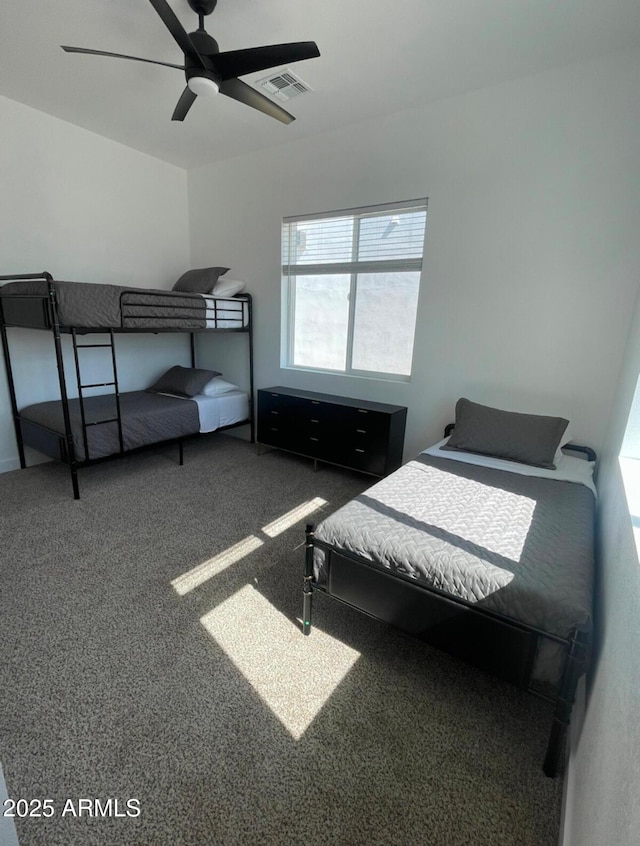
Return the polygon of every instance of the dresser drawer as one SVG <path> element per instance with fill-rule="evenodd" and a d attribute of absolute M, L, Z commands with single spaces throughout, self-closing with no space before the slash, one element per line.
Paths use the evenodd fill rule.
<path fill-rule="evenodd" d="M 380 437 L 387 438 L 389 430 L 390 416 L 379 412 L 362 408 L 345 408 L 342 418 L 344 425 L 360 433 L 365 434 L 370 437 Z"/>
<path fill-rule="evenodd" d="M 346 466 L 376 475 L 385 475 L 386 453 L 385 445 L 373 442 L 359 441 L 351 439 L 347 439 L 342 445 L 340 452 L 341 456 L 341 463 Z"/>
<path fill-rule="evenodd" d="M 294 397 L 283 396 L 273 392 L 258 391 L 257 438 L 258 442 L 273 446 L 278 446 L 291 449 L 297 449 L 297 444 L 294 445 L 299 427 L 299 416 L 300 410 L 304 405 L 304 401 Z"/>
<path fill-rule="evenodd" d="M 352 413 L 345 416 L 344 429 L 348 436 L 360 445 L 364 443 L 371 445 L 376 444 L 380 446 L 386 443 L 389 437 L 390 419 L 388 415 L 383 415 L 378 413 L 365 411 L 357 414 Z"/>
<path fill-rule="evenodd" d="M 258 414 L 257 423 L 257 442 L 273 446 L 280 446 L 284 448 L 293 448 L 291 445 L 294 430 L 279 420 L 273 419 L 268 416 L 262 414 Z"/>
<path fill-rule="evenodd" d="M 335 444 L 333 440 L 324 430 L 304 429 L 298 433 L 297 443 L 298 447 L 297 451 L 314 458 L 330 461 L 336 459 L 331 457 L 335 454 Z"/>
<path fill-rule="evenodd" d="M 349 409 L 350 414 L 346 415 L 343 438 L 344 449 L 348 458 L 349 466 L 378 475 L 383 475 L 385 470 L 390 430 L 390 416 L 381 413 L 364 409 Z"/>
<path fill-rule="evenodd" d="M 306 399 L 296 406 L 295 415 L 295 431 L 293 435 L 297 446 L 291 448 L 318 459 L 338 461 L 336 454 L 344 438 L 344 425 L 341 418 L 340 411 L 334 404 L 310 399 Z"/>
<path fill-rule="evenodd" d="M 297 419 L 302 412 L 303 414 L 307 406 L 307 401 L 304 399 L 282 395 L 270 392 L 258 391 L 258 413 L 261 415 L 269 415 L 273 417 L 287 417 L 293 419 Z"/>

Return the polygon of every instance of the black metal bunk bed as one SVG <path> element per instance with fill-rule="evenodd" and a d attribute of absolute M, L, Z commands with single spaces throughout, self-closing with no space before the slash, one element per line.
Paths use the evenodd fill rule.
<path fill-rule="evenodd" d="M 183 465 L 183 439 L 198 433 L 198 428 L 178 436 L 152 440 L 142 445 L 127 449 L 123 429 L 123 402 L 135 393 L 120 393 L 114 335 L 128 333 L 189 333 L 191 366 L 196 367 L 196 333 L 244 333 L 248 340 L 249 389 L 247 418 L 227 425 L 220 425 L 215 432 L 249 424 L 251 443 L 255 440 L 252 295 L 244 293 L 231 297 L 215 298 L 189 293 L 58 282 L 48 272 L 0 276 L 0 283 L 23 283 L 26 287 L 24 293 L 14 285 L 8 296 L 0 287 L 0 330 L 20 466 L 26 468 L 25 447 L 30 447 L 69 466 L 75 500 L 79 498 L 78 470 L 150 446 L 157 446 L 161 443 L 177 443 L 179 451 L 179 464 Z M 25 417 L 18 407 L 8 334 L 8 328 L 26 328 L 49 331 L 53 337 L 60 393 L 61 425 L 54 427 Z M 78 289 L 109 289 L 106 303 L 107 325 L 93 325 L 93 319 L 79 321 L 90 325 L 69 325 L 60 314 L 59 297 L 60 286 L 74 286 Z M 80 351 L 87 348 L 101 348 L 110 351 L 113 381 L 84 384 L 81 377 Z M 91 429 L 109 424 L 117 431 L 115 446 L 110 454 L 92 458 L 88 435 Z M 77 398 L 70 398 L 65 374 L 62 335 L 71 336 L 77 386 Z M 106 395 L 86 397 L 84 391 L 103 387 L 111 388 L 111 416 L 97 419 L 89 410 L 92 400 L 103 400 Z M 90 335 L 108 335 L 108 341 L 97 343 L 79 343 L 78 339 Z M 146 301 L 154 305 L 150 317 L 144 307 Z M 157 397 L 170 405 L 171 397 Z M 174 399 L 173 404 L 185 405 L 183 400 Z M 81 433 L 78 447 L 78 428 Z"/>
<path fill-rule="evenodd" d="M 595 501 L 587 487 L 569 482 L 521 477 L 521 481 L 500 481 L 505 471 L 459 465 L 453 469 L 444 467 L 448 461 L 422 455 L 356 498 L 318 526 L 307 524 L 303 590 L 303 634 L 311 632 L 313 594 L 317 591 L 428 642 L 555 705 L 543 770 L 549 778 L 563 772 L 567 732 L 579 678 L 588 669 L 592 635 L 594 511 Z M 538 563 L 547 563 L 531 555 L 533 581 L 517 594 L 508 591 L 518 582 L 519 575 L 485 599 L 463 599 L 444 580 L 438 588 L 412 573 L 389 565 L 395 559 L 418 560 L 419 534 L 455 553 L 440 559 L 440 566 L 456 568 L 460 552 L 478 555 L 486 562 L 495 560 L 476 544 L 444 529 L 456 508 L 473 509 L 472 502 L 449 505 L 446 480 L 436 491 L 430 486 L 429 470 L 436 474 L 450 473 L 471 481 L 472 485 L 494 486 L 534 497 L 535 507 L 540 512 L 538 535 L 548 535 L 547 551 L 567 590 L 556 592 L 558 576 L 547 580 L 536 572 Z M 412 464 L 416 481 L 407 484 L 408 493 L 427 503 L 423 514 L 441 514 L 440 520 L 424 517 L 424 523 L 407 514 L 389 494 L 394 484 L 398 497 L 411 475 Z M 522 602 L 531 598 L 551 611 L 564 627 L 561 635 L 548 623 L 533 624 L 530 610 Z M 590 448 L 569 443 L 563 448 L 595 463 L 597 454 Z M 509 515 L 493 511 L 504 531 L 510 526 Z M 426 557 L 443 555 L 435 546 L 426 546 Z M 551 487 L 565 484 L 567 489 L 555 498 Z M 465 570 L 461 566 L 454 577 L 463 584 Z M 448 437 L 454 425 L 450 423 L 444 434 Z M 502 592 L 502 606 L 494 600 Z M 481 520 L 488 519 L 486 506 Z M 393 522 L 401 528 L 394 534 Z M 454 481 L 452 500 L 457 497 Z"/>

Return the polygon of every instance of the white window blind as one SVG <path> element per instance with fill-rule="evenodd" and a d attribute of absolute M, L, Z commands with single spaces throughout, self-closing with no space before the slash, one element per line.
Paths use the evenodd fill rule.
<path fill-rule="evenodd" d="M 290 275 L 324 272 L 327 265 L 331 265 L 331 271 L 339 273 L 416 270 L 421 270 L 426 220 L 426 200 L 419 206 L 343 212 L 317 217 L 286 218 L 283 224 L 283 273 Z"/>
<path fill-rule="evenodd" d="M 285 363 L 289 366 L 369 375 L 374 374 L 407 378 L 410 374 L 420 276 L 422 267 L 426 219 L 426 199 L 403 203 L 290 218 L 283 220 L 282 243 L 282 272 L 288 283 L 288 352 Z"/>

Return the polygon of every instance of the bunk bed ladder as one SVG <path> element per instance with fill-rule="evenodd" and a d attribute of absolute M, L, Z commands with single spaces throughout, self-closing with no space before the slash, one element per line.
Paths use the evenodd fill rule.
<path fill-rule="evenodd" d="M 89 460 L 88 430 L 90 426 L 103 425 L 109 423 L 117 423 L 120 455 L 124 455 L 124 447 L 120 401 L 120 397 L 115 350 L 114 334 L 113 330 L 109 330 L 109 343 L 103 343 L 78 344 L 76 329 L 71 329 L 78 393 L 84 448 L 85 460 Z M 82 384 L 79 351 L 88 348 L 95 348 L 111 349 L 111 363 L 114 381 Z M 82 391 L 98 387 L 112 387 L 114 391 L 116 413 L 114 417 L 97 420 L 87 421 L 85 406 L 85 398 Z"/>

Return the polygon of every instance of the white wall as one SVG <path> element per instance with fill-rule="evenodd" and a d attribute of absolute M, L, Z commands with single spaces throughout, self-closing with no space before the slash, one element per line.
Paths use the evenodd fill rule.
<path fill-rule="evenodd" d="M 2 139 L 0 146 L 0 182 L 3 191 L 0 206 L 0 274 L 48 271 L 58 278 L 168 289 L 179 275 L 190 267 L 186 172 L 0 96 Z M 57 398 L 57 376 L 51 338 L 44 333 L 30 330 L 10 330 L 19 404 Z M 123 390 L 145 387 L 167 364 L 188 363 L 188 342 L 181 336 L 122 336 L 117 340 Z M 0 471 L 18 467 L 10 405 L 4 368 L 0 368 Z M 82 379 L 91 378 L 92 366 L 90 358 Z"/>
<path fill-rule="evenodd" d="M 231 265 L 233 277 L 246 278 L 256 300 L 256 386 L 282 384 L 404 404 L 409 406 L 406 458 L 438 438 L 459 396 L 524 411 L 567 415 L 574 423 L 575 438 L 598 448 L 602 443 L 637 281 L 640 195 L 637 189 L 640 53 L 628 53 L 498 86 L 331 133 L 189 171 L 192 263 Z M 429 197 L 427 239 L 412 383 L 403 384 L 341 376 L 305 375 L 280 368 L 280 224 L 283 216 L 421 197 Z"/>
<path fill-rule="evenodd" d="M 640 526 L 634 531 L 617 458 L 640 369 L 640 298 L 632 324 L 599 474 L 599 506 L 597 543 L 599 570 L 596 623 L 598 638 L 597 659 L 589 687 L 584 723 L 575 726 L 573 747 L 566 783 L 566 801 L 563 846 L 601 846 L 605 844 L 637 844 L 640 827 L 640 804 L 637 799 L 640 782 L 640 731 L 637 726 L 640 709 L 640 559 L 638 553 Z"/>

